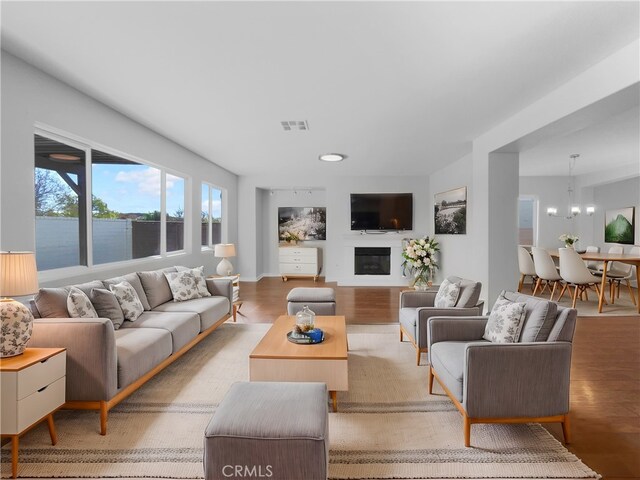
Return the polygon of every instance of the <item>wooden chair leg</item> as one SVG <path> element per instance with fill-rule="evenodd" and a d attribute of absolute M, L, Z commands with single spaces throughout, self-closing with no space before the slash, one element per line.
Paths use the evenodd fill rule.
<path fill-rule="evenodd" d="M 107 425 L 108 413 L 107 402 L 105 401 L 101 401 L 100 404 L 100 434 L 102 435 L 106 435 L 107 431 Z"/>
<path fill-rule="evenodd" d="M 558 281 L 556 281 L 553 283 L 553 287 L 551 292 L 550 299 L 548 300 L 552 301 L 557 287 Z"/>
<path fill-rule="evenodd" d="M 637 305 L 634 293 L 633 292 L 629 279 L 627 279 L 626 282 L 627 287 L 629 292 L 629 294 L 634 306 L 638 306 Z"/>
<path fill-rule="evenodd" d="M 465 414 L 463 419 L 464 423 L 464 441 L 465 447 L 470 447 L 470 441 L 471 423 L 469 417 Z"/>
<path fill-rule="evenodd" d="M 588 288 L 585 286 L 583 289 L 584 294 L 586 302 L 587 301 L 589 301 L 588 292 Z"/>
<path fill-rule="evenodd" d="M 524 274 L 521 274 L 518 286 L 518 292 L 521 292 L 523 287 L 525 276 Z"/>
<path fill-rule="evenodd" d="M 575 308 L 577 300 L 579 289 L 577 285 L 575 285 L 575 288 L 573 296 L 572 304 L 572 308 Z"/>
<path fill-rule="evenodd" d="M 429 365 L 428 374 L 428 393 L 431 394 L 432 394 L 433 386 L 434 379 L 433 372 L 430 366 Z"/>
<path fill-rule="evenodd" d="M 416 365 L 418 366 L 420 365 L 421 351 L 419 347 L 416 347 Z"/>
<path fill-rule="evenodd" d="M 400 342 L 403 342 L 403 332 L 402 328 L 398 329 L 401 331 L 399 333 L 400 337 Z"/>
<path fill-rule="evenodd" d="M 562 287 L 561 291 L 557 300 L 558 301 L 560 301 L 563 297 L 566 291 L 567 291 L 568 285 L 567 283 L 564 283 Z"/>
<path fill-rule="evenodd" d="M 542 280 L 541 278 L 538 278 L 536 282 L 536 284 L 534 290 L 532 294 L 532 296 L 535 296 L 541 284 Z"/>
<path fill-rule="evenodd" d="M 561 425 L 562 425 L 563 436 L 564 438 L 565 444 L 569 444 L 571 441 L 570 424 L 569 413 L 567 413 L 564 417 L 564 419 Z"/>

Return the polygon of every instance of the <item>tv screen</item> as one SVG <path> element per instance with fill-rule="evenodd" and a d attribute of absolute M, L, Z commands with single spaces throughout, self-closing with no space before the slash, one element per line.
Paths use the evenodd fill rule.
<path fill-rule="evenodd" d="M 351 230 L 380 230 L 391 231 L 412 230 L 413 206 L 413 197 L 411 193 L 373 193 L 371 194 L 351 194 Z"/>

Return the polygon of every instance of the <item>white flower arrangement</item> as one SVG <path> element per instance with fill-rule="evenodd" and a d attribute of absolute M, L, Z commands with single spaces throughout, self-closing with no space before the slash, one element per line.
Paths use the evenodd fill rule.
<path fill-rule="evenodd" d="M 573 246 L 579 239 L 580 238 L 576 235 L 564 233 L 563 234 L 559 236 L 559 240 L 563 242 L 567 246 Z"/>
<path fill-rule="evenodd" d="M 435 256 L 439 249 L 439 245 L 437 241 L 428 237 L 412 239 L 407 242 L 402 253 L 404 260 L 402 264 L 404 274 L 407 268 L 410 273 L 414 274 L 416 281 L 421 281 L 426 283 L 430 278 L 431 275 L 438 267 Z"/>

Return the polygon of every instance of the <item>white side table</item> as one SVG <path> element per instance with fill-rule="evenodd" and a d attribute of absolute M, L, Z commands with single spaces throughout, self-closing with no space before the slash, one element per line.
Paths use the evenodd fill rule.
<path fill-rule="evenodd" d="M 12 444 L 12 477 L 17 478 L 19 437 L 41 422 L 47 419 L 52 445 L 58 443 L 52 414 L 65 403 L 66 362 L 66 350 L 62 348 L 27 348 L 23 354 L 13 357 L 0 359 L 1 410 L 0 431 L 2 437 L 10 437 Z"/>

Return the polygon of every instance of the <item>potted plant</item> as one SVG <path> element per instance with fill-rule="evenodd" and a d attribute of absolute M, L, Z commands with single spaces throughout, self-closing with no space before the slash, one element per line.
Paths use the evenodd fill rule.
<path fill-rule="evenodd" d="M 570 234 L 563 233 L 565 234 L 560 235 L 559 238 L 560 241 L 564 242 L 566 248 L 575 248 L 575 244 L 579 239 L 580 238 L 576 235 Z"/>

